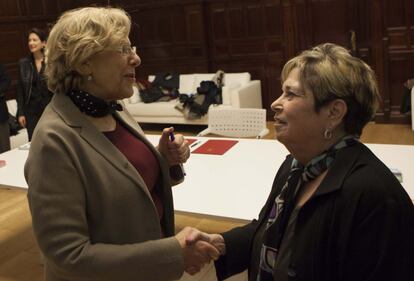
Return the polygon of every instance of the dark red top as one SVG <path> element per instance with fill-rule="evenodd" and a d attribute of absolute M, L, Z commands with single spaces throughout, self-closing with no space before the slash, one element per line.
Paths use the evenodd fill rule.
<path fill-rule="evenodd" d="M 133 135 L 130 131 L 117 121 L 115 130 L 110 132 L 104 132 L 104 134 L 123 154 L 134 167 L 143 179 L 148 189 L 155 204 L 160 220 L 161 221 L 163 214 L 163 207 L 161 199 L 155 188 L 160 172 L 160 168 L 157 160 L 155 156 L 146 144 Z"/>

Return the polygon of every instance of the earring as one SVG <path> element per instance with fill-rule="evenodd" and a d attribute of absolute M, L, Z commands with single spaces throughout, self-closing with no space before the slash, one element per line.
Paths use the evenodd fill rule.
<path fill-rule="evenodd" d="M 88 81 L 92 81 L 92 75 L 88 75 L 87 78 Z"/>
<path fill-rule="evenodd" d="M 333 134 L 334 133 L 330 130 L 332 129 L 327 129 L 329 128 L 325 129 L 324 133 L 324 137 L 326 140 L 330 140 L 332 138 Z"/>

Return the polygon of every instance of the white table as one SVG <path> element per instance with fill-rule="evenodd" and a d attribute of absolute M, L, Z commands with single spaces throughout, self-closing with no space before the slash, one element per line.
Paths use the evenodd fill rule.
<path fill-rule="evenodd" d="M 20 150 L 16 148 L 0 154 L 0 160 L 6 160 L 6 165 L 0 168 L 0 186 L 15 188 L 22 188 L 27 189 L 27 184 L 24 177 L 24 165 L 26 160 L 28 156 L 28 150 Z"/>
<path fill-rule="evenodd" d="M 184 165 L 187 175 L 183 183 L 173 188 L 174 201 L 176 211 L 193 214 L 246 221 L 257 217 L 260 210 L 268 196 L 276 172 L 288 153 L 284 146 L 275 140 L 238 139 L 239 142 L 223 155 L 192 154 L 188 162 Z M 368 144 L 369 148 L 389 167 L 399 169 L 403 175 L 403 180 L 402 184 L 412 199 L 414 199 L 414 146 L 408 145 L 390 145 Z M 23 173 L 24 164 L 29 151 L 16 149 L 0 155 L 0 159 L 7 160 L 7 166 L 0 168 L 0 186 L 27 188 Z M 149 135 L 149 139 L 154 143 L 158 143 L 159 136 Z M 211 138 L 197 138 L 203 142 Z M 198 145 L 191 150 L 198 148 Z"/>

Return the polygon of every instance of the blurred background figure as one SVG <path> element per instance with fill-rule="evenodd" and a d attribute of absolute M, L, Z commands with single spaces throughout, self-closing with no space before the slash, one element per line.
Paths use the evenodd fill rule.
<path fill-rule="evenodd" d="M 32 28 L 28 33 L 28 47 L 31 54 L 19 61 L 19 83 L 17 95 L 18 110 L 17 115 L 18 121 L 21 126 L 27 128 L 29 140 L 31 140 L 34 130 L 47 104 L 50 102 L 52 94 L 48 89 L 45 74 L 45 65 L 44 56 L 47 37 L 47 33 L 39 28 Z"/>
<path fill-rule="evenodd" d="M 404 86 L 404 92 L 401 105 L 400 112 L 406 114 L 406 113 L 410 113 L 412 111 L 411 104 L 411 92 L 414 85 L 414 79 L 409 79 L 403 84 Z"/>
<path fill-rule="evenodd" d="M 11 81 L 8 75 L 4 66 L 0 63 L 0 153 L 10 150 L 10 129 L 8 123 L 9 115 L 7 106 L 5 98 L 5 93 L 10 85 Z"/>

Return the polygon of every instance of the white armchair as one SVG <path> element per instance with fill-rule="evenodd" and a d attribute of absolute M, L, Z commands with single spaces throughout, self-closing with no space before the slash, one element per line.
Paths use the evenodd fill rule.
<path fill-rule="evenodd" d="M 140 99 L 137 90 L 132 97 L 124 100 L 126 108 L 133 116 L 136 121 L 143 123 L 189 124 L 208 125 L 208 114 L 199 119 L 186 119 L 181 111 L 174 107 L 180 102 L 176 99 L 165 102 L 143 103 Z M 222 89 L 222 104 L 209 106 L 219 109 L 222 108 L 262 108 L 261 85 L 259 80 L 252 80 L 249 73 L 246 72 L 242 73 L 226 73 L 224 76 L 224 85 Z M 179 89 L 179 93 L 186 94 L 196 93 L 198 87 L 202 81 L 210 80 L 214 77 L 215 73 L 209 73 L 205 74 L 184 74 L 179 77 L 180 82 Z M 153 80 L 155 76 L 149 76 L 149 81 Z"/>

